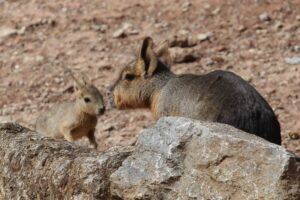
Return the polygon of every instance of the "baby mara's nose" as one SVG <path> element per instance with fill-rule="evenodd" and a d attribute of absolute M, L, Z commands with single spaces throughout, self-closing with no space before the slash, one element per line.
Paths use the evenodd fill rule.
<path fill-rule="evenodd" d="M 105 107 L 101 107 L 103 108 L 99 108 L 98 111 L 98 116 L 99 116 L 103 115 L 105 111 Z"/>

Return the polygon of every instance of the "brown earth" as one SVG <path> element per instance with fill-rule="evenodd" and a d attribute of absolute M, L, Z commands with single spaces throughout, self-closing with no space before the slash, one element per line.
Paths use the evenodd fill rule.
<path fill-rule="evenodd" d="M 300 0 L 227 0 L 170 1 L 162 0 L 145 1 L 131 0 L 92 1 L 84 0 L 52 0 L 10 1 L 0 0 L 0 121 L 12 120 L 33 129 L 36 117 L 55 103 L 72 98 L 72 80 L 64 74 L 61 65 L 69 66 L 77 73 L 85 73 L 104 94 L 118 76 L 118 71 L 136 55 L 142 40 L 146 36 L 152 36 L 157 43 L 169 38 L 175 47 L 170 49 L 176 63 L 171 67 L 177 73 L 204 73 L 218 69 L 223 69 L 233 71 L 249 81 L 266 98 L 277 114 L 282 127 L 283 146 L 300 155 L 300 139 L 293 140 L 288 136 L 300 134 L 300 98 L 300 66 L 287 64 L 285 58 L 300 55 Z M 99 120 L 97 128 L 97 140 L 101 150 L 114 145 L 124 145 L 133 144 L 139 131 L 154 122 L 148 110 L 128 110 L 122 111 L 110 109 Z M 3 36 L 4 28 L 14 29 L 9 36 Z M 267 17 L 263 20 L 258 16 L 267 12 Z M 187 44 L 179 44 L 182 39 L 189 39 Z M 121 31 L 118 38 L 117 31 L 124 27 L 125 31 Z M 188 56 L 181 58 L 183 54 Z"/>

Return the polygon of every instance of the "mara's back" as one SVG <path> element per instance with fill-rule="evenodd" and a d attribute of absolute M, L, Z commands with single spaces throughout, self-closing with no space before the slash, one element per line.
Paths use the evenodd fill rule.
<path fill-rule="evenodd" d="M 224 71 L 216 71 L 200 76 L 192 75 L 182 75 L 172 79 L 169 81 L 162 91 L 161 98 L 161 104 L 159 105 L 159 109 L 162 113 L 162 115 L 167 115 L 184 116 L 196 119 L 218 122 L 228 124 L 245 131 L 264 138 L 276 144 L 281 144 L 280 127 L 279 123 L 272 109 L 260 94 L 248 83 L 238 76 L 233 73 Z"/>
<path fill-rule="evenodd" d="M 60 128 L 61 122 L 63 122 L 65 118 L 68 118 L 73 116 L 69 114 L 72 110 L 74 105 L 74 102 L 62 102 L 64 103 L 54 105 L 47 111 L 43 113 L 37 118 L 36 125 L 36 130 L 46 136 L 48 136 L 56 138 L 60 138 L 64 137 L 60 133 Z"/>

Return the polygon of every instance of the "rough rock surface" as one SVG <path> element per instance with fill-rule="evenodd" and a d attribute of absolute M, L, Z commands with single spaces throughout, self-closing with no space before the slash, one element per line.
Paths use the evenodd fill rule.
<path fill-rule="evenodd" d="M 300 156 L 300 139 L 290 139 L 289 134 L 300 134 L 300 66 L 286 63 L 285 58 L 300 57 L 300 0 L 180 0 L 176 1 L 164 0 L 143 1 L 139 0 L 112 0 L 106 1 L 72 0 L 30 0 L 26 1 L 16 0 L 0 0 L 0 36 L 4 28 L 13 29 L 10 35 L 0 40 L 0 117 L 6 118 L 32 129 L 37 118 L 55 104 L 73 99 L 73 80 L 63 72 L 62 66 L 68 66 L 77 74 L 85 74 L 104 95 L 104 100 L 109 100 L 105 95 L 109 87 L 118 79 L 119 71 L 137 56 L 144 37 L 151 36 L 157 46 L 164 40 L 169 39 L 171 45 L 176 45 L 169 50 L 176 52 L 171 69 L 176 74 L 188 73 L 201 75 L 216 70 L 229 70 L 243 77 L 253 85 L 272 107 L 281 124 L 282 146 Z M 106 114 L 99 118 L 95 135 L 99 150 L 105 150 L 114 146 L 126 146 L 134 144 L 141 130 L 154 122 L 150 111 L 142 110 L 121 110 L 107 109 Z M 260 21 L 259 16 L 265 13 L 270 17 L 271 21 Z M 121 37 L 114 38 L 112 34 L 121 29 Z M 81 140 L 77 142 L 88 147 L 88 140 Z M 215 61 L 215 57 L 223 58 L 223 62 Z"/>
<path fill-rule="evenodd" d="M 0 199 L 76 199 L 80 200 L 93 199 L 107 200 L 136 199 L 184 200 L 195 199 L 231 199 L 235 200 L 248 199 L 279 199 L 298 200 L 300 196 L 300 160 L 282 147 L 270 143 L 262 139 L 238 130 L 227 125 L 204 122 L 183 118 L 168 117 L 160 119 L 156 125 L 142 132 L 135 147 L 115 147 L 103 152 L 81 147 L 62 140 L 56 140 L 44 137 L 16 124 L 10 123 L 0 124 L 0 169 Z"/>
<path fill-rule="evenodd" d="M 112 148 L 102 153 L 95 151 L 94 149 L 82 148 L 68 142 L 46 138 L 16 124 L 7 123 L 5 124 L 0 124 L 0 154 L 1 158 L 0 165 L 0 199 L 83 199 L 109 199 L 109 177 L 111 173 L 119 167 L 124 159 L 129 155 L 132 150 L 130 147 L 118 147 Z"/>
<path fill-rule="evenodd" d="M 282 147 L 270 143 L 262 139 L 231 127 L 227 125 L 202 122 L 189 119 L 168 117 L 160 119 L 156 125 L 142 132 L 138 139 L 137 145 L 134 153 L 125 160 L 120 168 L 111 175 L 111 191 L 113 195 L 122 199 L 240 199 L 300 199 L 300 162 L 299 158 L 288 152 Z"/>

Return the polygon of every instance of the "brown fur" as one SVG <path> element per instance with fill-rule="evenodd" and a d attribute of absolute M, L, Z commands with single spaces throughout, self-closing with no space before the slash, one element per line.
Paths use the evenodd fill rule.
<path fill-rule="evenodd" d="M 156 93 L 152 95 L 150 109 L 154 118 L 157 119 L 160 117 L 160 112 L 159 114 L 158 110 L 160 99 L 160 94 L 161 93 L 157 92 Z"/>
<path fill-rule="evenodd" d="M 68 141 L 73 141 L 79 139 L 84 136 L 87 136 L 91 144 L 97 149 L 97 145 L 94 134 L 97 123 L 97 116 L 102 115 L 104 112 L 105 108 L 102 96 L 101 94 L 95 86 L 85 80 L 81 82 L 79 81 L 72 75 L 76 82 L 75 87 L 76 100 L 72 102 L 64 102 L 60 104 L 53 106 L 49 111 L 44 113 L 38 117 L 36 124 L 36 130 L 41 133 L 47 136 L 57 138 L 62 138 Z"/>
<path fill-rule="evenodd" d="M 180 75 L 176 75 L 170 71 L 171 60 L 169 55 L 168 46 L 168 42 L 163 42 L 155 52 L 153 42 L 151 38 L 145 38 L 143 43 L 137 60 L 133 61 L 122 70 L 118 79 L 112 88 L 112 93 L 115 105 L 120 109 L 133 108 L 149 108 L 156 119 L 162 116 L 181 116 L 208 121 L 212 121 L 229 124 L 250 133 L 257 135 L 277 144 L 281 144 L 280 131 L 280 126 L 272 109 L 259 93 L 250 85 L 240 77 L 231 72 L 223 71 L 217 71 L 198 76 L 189 74 Z"/>

